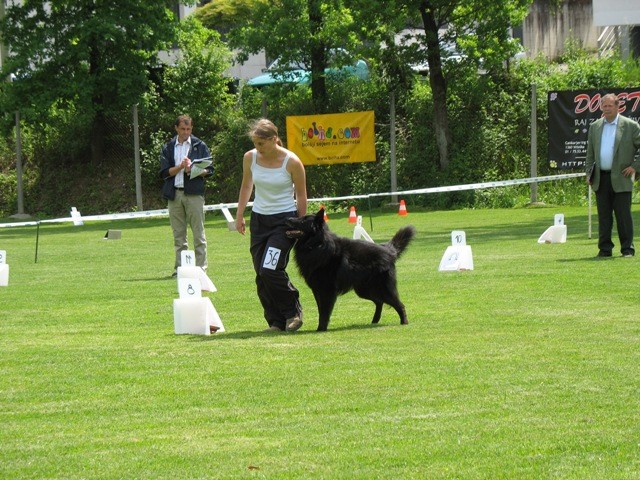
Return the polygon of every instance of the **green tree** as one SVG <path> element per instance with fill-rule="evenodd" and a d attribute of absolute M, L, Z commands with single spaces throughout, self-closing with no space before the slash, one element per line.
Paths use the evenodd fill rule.
<path fill-rule="evenodd" d="M 372 2 L 364 0 L 350 0 L 348 3 L 357 18 L 356 24 L 361 26 L 360 33 L 367 43 L 381 52 L 372 54 L 383 60 L 383 67 L 393 74 L 406 71 L 399 63 L 406 62 L 417 64 L 427 63 L 429 82 L 433 96 L 434 122 L 433 127 L 439 154 L 439 169 L 444 170 L 448 167 L 451 136 L 447 103 L 447 84 L 455 75 L 457 70 L 466 66 L 477 69 L 481 67 L 486 71 L 494 72 L 500 69 L 506 59 L 516 51 L 517 43 L 509 38 L 509 30 L 512 25 L 519 25 L 525 17 L 533 0 L 397 0 L 385 2 Z M 454 50 L 464 54 L 458 61 L 446 61 Z"/>
<path fill-rule="evenodd" d="M 52 107 L 63 108 L 68 104 L 83 115 L 90 126 L 90 142 L 92 162 L 98 163 L 102 160 L 104 144 L 105 114 L 119 111 L 136 103 L 148 86 L 149 67 L 157 63 L 158 51 L 168 46 L 173 39 L 177 22 L 170 9 L 175 2 L 168 0 L 113 0 L 106 2 L 95 0 L 58 0 L 42 1 L 26 0 L 7 7 L 0 31 L 9 51 L 9 56 L 2 69 L 2 76 L 14 75 L 15 80 L 4 88 L 1 100 L 4 111 L 20 110 L 25 118 L 45 122 Z"/>
<path fill-rule="evenodd" d="M 202 23 L 205 26 L 210 29 L 215 30 L 224 35 L 229 32 L 231 28 L 243 23 L 254 7 L 256 0 L 217 0 L 211 1 L 201 2 L 201 6 L 196 10 L 195 15 Z"/>
<path fill-rule="evenodd" d="M 194 119 L 194 134 L 204 140 L 215 154 L 215 138 L 218 133 L 228 129 L 236 99 L 229 87 L 230 78 L 224 75 L 229 66 L 231 53 L 222 41 L 218 32 L 206 28 L 193 15 L 181 22 L 177 37 L 177 45 L 179 53 L 171 64 L 164 66 L 157 82 L 159 88 L 148 91 L 140 105 L 141 131 L 141 153 L 143 169 L 143 179 L 147 180 L 149 186 L 159 191 L 158 163 L 160 152 L 164 143 L 175 134 L 174 123 L 177 116 L 181 114 L 188 114 Z M 216 162 L 216 183 L 224 183 L 226 179 L 219 180 L 220 163 Z M 213 186 L 214 180 L 208 179 L 208 185 Z"/>
<path fill-rule="evenodd" d="M 178 33 L 178 45 L 180 53 L 174 64 L 166 67 L 162 79 L 163 98 L 162 103 L 164 113 L 169 116 L 171 124 L 177 114 L 188 113 L 200 127 L 211 128 L 224 123 L 224 119 L 232 105 L 234 97 L 229 91 L 229 78 L 225 76 L 225 72 L 230 65 L 231 52 L 221 40 L 219 33 L 205 28 L 197 18 L 190 17 L 181 23 Z"/>
<path fill-rule="evenodd" d="M 352 62 L 349 52 L 358 43 L 353 28 L 353 19 L 350 10 L 346 8 L 343 0 L 276 0 L 272 2 L 255 1 L 250 9 L 244 9 L 246 16 L 242 21 L 231 26 L 228 35 L 230 46 L 240 50 L 237 61 L 246 60 L 249 54 L 265 51 L 267 57 L 271 59 L 279 59 L 280 73 L 286 78 L 287 65 L 292 64 L 302 65 L 311 72 L 312 99 L 315 111 L 324 111 L 327 101 L 326 70 L 328 66 L 340 67 Z"/>

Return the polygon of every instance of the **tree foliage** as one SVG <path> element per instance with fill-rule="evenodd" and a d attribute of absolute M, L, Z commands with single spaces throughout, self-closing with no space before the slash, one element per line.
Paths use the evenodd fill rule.
<path fill-rule="evenodd" d="M 2 36 L 8 47 L 9 55 L 2 69 L 2 76 L 13 75 L 14 81 L 3 89 L 2 106 L 7 111 L 20 110 L 26 118 L 46 120 L 52 106 L 74 105 L 91 127 L 91 149 L 94 162 L 101 161 L 105 113 L 119 111 L 136 103 L 148 86 L 148 71 L 157 61 L 157 53 L 173 40 L 177 22 L 170 9 L 174 2 L 167 0 L 114 0 L 107 2 L 95 0 L 60 0 L 42 1 L 27 0 L 7 6 L 1 29 Z"/>
<path fill-rule="evenodd" d="M 427 64 L 429 81 L 433 97 L 433 124 L 439 152 L 439 169 L 444 170 L 449 166 L 451 137 L 447 100 L 447 83 L 455 79 L 457 70 L 467 67 L 492 72 L 500 71 L 505 60 L 516 51 L 517 43 L 509 38 L 510 27 L 521 23 L 527 13 L 532 0 L 419 0 L 379 2 L 370 2 L 363 0 L 351 0 L 352 11 L 358 13 L 358 22 L 363 39 L 381 53 L 372 53 L 383 60 L 382 69 L 402 80 L 388 79 L 391 85 L 404 85 L 407 72 L 406 64 Z M 455 61 L 447 63 L 446 59 L 457 53 Z"/>
<path fill-rule="evenodd" d="M 231 44 L 242 52 L 237 60 L 242 61 L 249 54 L 264 50 L 269 58 L 279 58 L 282 65 L 294 62 L 308 66 L 312 73 L 312 96 L 314 109 L 321 113 L 326 102 L 326 86 L 324 72 L 329 60 L 328 52 L 337 48 L 344 48 L 353 53 L 368 52 L 372 65 L 378 67 L 384 82 L 394 91 L 407 90 L 412 82 L 411 65 L 426 64 L 433 97 L 433 129 L 436 135 L 440 170 L 448 169 L 450 158 L 451 135 L 447 102 L 447 83 L 454 80 L 459 69 L 479 69 L 491 75 L 500 75 L 504 69 L 505 61 L 517 51 L 517 42 L 510 38 L 511 25 L 519 25 L 526 15 L 533 0 L 396 0 L 381 2 L 373 2 L 366 0 L 280 0 L 273 2 L 254 0 L 252 9 L 250 0 L 226 0 L 220 4 L 237 6 L 226 11 L 235 16 L 241 4 L 250 21 L 237 21 L 237 16 L 225 17 L 222 8 L 218 7 L 215 22 L 224 25 L 232 25 L 229 32 Z M 212 12 L 218 1 L 207 6 Z M 448 61 L 455 55 L 456 62 Z"/>
<path fill-rule="evenodd" d="M 180 54 L 174 64 L 165 68 L 162 82 L 163 94 L 162 98 L 164 111 L 173 118 L 180 113 L 188 113 L 197 123 L 211 127 L 221 122 L 228 112 L 233 100 L 225 73 L 230 64 L 231 53 L 221 39 L 217 32 L 204 28 L 197 18 L 189 18 L 181 23 L 177 38 Z"/>
<path fill-rule="evenodd" d="M 251 13 L 257 0 L 217 0 L 205 2 L 201 7 L 197 9 L 195 14 L 202 24 L 208 28 L 219 32 L 224 35 L 230 31 L 230 29 L 244 22 Z"/>
<path fill-rule="evenodd" d="M 140 117 L 145 120 L 143 124 L 143 135 L 149 139 L 142 146 L 141 152 L 143 173 L 150 185 L 159 190 L 157 173 L 159 153 L 164 143 L 175 134 L 174 123 L 177 116 L 181 114 L 189 114 L 194 121 L 194 134 L 203 139 L 212 148 L 214 144 L 214 137 L 222 130 L 229 128 L 236 98 L 230 89 L 229 80 L 225 73 L 230 64 L 231 53 L 217 32 L 204 28 L 197 18 L 191 17 L 181 23 L 177 37 L 177 45 L 180 52 L 173 63 L 163 68 L 158 80 L 159 88 L 149 91 L 141 103 Z M 213 182 L 208 179 L 210 187 Z"/>
<path fill-rule="evenodd" d="M 238 61 L 245 61 L 249 54 L 264 51 L 269 59 L 279 59 L 280 73 L 284 73 L 290 64 L 302 65 L 311 72 L 312 101 L 316 110 L 320 112 L 325 109 L 327 93 L 325 70 L 330 66 L 339 67 L 352 62 L 351 52 L 357 43 L 353 25 L 353 17 L 344 0 L 278 0 L 270 2 L 257 0 L 247 12 L 247 17 L 230 28 L 228 35 L 230 46 L 239 49 Z"/>

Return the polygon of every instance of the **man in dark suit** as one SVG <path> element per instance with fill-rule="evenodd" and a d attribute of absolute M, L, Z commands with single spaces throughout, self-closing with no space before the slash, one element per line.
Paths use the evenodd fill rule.
<path fill-rule="evenodd" d="M 613 215 L 615 215 L 622 256 L 633 257 L 635 253 L 633 241 L 633 222 L 631 212 L 632 194 L 636 172 L 640 170 L 640 124 L 619 114 L 619 100 L 615 94 L 605 94 L 601 100 L 601 109 L 604 116 L 592 123 L 589 129 L 586 160 L 587 182 L 591 184 L 596 196 L 599 225 L 598 257 L 611 257 L 614 245 L 612 239 Z M 593 168 L 593 175 L 589 175 Z"/>

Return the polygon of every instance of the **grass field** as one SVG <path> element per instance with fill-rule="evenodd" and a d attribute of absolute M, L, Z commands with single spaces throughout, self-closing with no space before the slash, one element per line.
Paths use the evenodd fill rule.
<path fill-rule="evenodd" d="M 269 335 L 259 333 L 266 327 L 255 292 L 247 238 L 227 231 L 223 216 L 207 215 L 210 275 L 219 292 L 209 294 L 228 332 L 209 336 L 173 335 L 173 300 L 178 295 L 172 267 L 171 232 L 166 218 L 97 222 L 78 227 L 53 223 L 40 227 L 38 260 L 35 264 L 36 227 L 0 228 L 0 250 L 6 250 L 10 273 L 9 287 L 0 287 L 0 479 L 111 479 L 244 478 L 409 479 L 640 479 L 640 257 L 595 260 L 596 240 L 587 238 L 587 208 L 537 208 L 533 209 L 429 212 L 374 213 L 372 230 L 367 216 L 363 224 L 376 241 L 387 241 L 402 224 L 414 223 L 419 234 L 398 263 L 399 288 L 411 324 L 402 327 L 393 309 L 385 308 L 379 326 L 370 325 L 374 305 L 350 293 L 339 299 L 327 333 L 316 333 L 316 304 L 291 262 L 289 270 L 305 307 L 305 324 L 298 333 Z M 453 230 L 464 230 L 473 252 L 474 271 L 438 272 L 438 267 Z M 553 221 L 554 213 L 564 213 L 569 235 L 566 244 L 540 245 L 536 240 Z M 345 214 L 329 214 L 331 230 L 348 237 L 353 232 Z M 122 240 L 102 240 L 108 228 L 122 229 Z"/>

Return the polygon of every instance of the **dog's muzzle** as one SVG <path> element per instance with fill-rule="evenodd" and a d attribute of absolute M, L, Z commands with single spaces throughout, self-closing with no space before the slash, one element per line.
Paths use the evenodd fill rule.
<path fill-rule="evenodd" d="M 285 233 L 285 235 L 289 238 L 296 239 L 301 238 L 304 234 L 305 233 L 300 230 L 299 230 L 293 229 L 295 230 L 287 230 Z"/>

